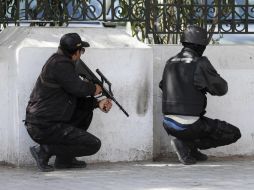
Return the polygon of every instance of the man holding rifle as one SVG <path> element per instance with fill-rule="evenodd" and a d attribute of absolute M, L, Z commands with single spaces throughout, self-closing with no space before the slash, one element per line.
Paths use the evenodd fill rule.
<path fill-rule="evenodd" d="M 94 154 L 101 148 L 101 141 L 93 135 L 87 132 L 93 116 L 93 110 L 97 108 L 106 113 L 110 111 L 112 104 L 110 99 L 106 98 L 99 101 L 94 97 L 102 93 L 102 89 L 100 85 L 81 79 L 75 70 L 75 62 L 79 60 L 81 56 L 85 51 L 85 48 L 91 46 L 86 42 L 81 40 L 80 36 L 76 33 L 67 33 L 61 39 L 58 51 L 51 56 L 43 67 L 32 92 L 26 110 L 26 120 L 25 122 L 27 130 L 32 139 L 40 145 L 34 146 L 30 148 L 31 153 L 36 161 L 38 168 L 42 171 L 54 171 L 53 167 L 48 164 L 49 158 L 55 154 L 56 158 L 54 164 L 55 168 L 79 168 L 87 166 L 84 161 L 79 161 L 75 158 Z"/>

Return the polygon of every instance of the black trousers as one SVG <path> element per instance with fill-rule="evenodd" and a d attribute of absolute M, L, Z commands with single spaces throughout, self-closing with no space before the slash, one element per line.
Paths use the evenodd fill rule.
<path fill-rule="evenodd" d="M 168 122 L 164 119 L 163 125 L 168 134 L 173 136 L 181 140 L 189 143 L 200 149 L 205 149 L 214 148 L 220 146 L 228 145 L 237 141 L 241 136 L 240 130 L 236 127 L 224 121 L 221 121 L 217 119 L 212 119 L 202 116 L 199 120 L 194 123 L 189 125 L 185 125 L 178 123 L 174 121 L 172 122 Z"/>
<path fill-rule="evenodd" d="M 47 145 L 48 150 L 52 154 L 66 159 L 76 157 L 86 156 L 95 154 L 99 150 L 101 146 L 101 141 L 96 137 L 88 132 L 86 132 L 92 120 L 93 114 L 92 110 L 88 112 L 83 106 L 79 106 L 75 111 L 70 122 L 66 123 L 54 123 L 46 124 L 43 122 L 40 124 L 35 124 L 27 123 L 27 130 L 32 139 L 36 142 L 41 145 Z"/>

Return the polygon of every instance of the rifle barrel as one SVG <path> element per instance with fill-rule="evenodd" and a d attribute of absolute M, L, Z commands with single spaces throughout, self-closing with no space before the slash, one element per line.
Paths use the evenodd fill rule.
<path fill-rule="evenodd" d="M 123 112 L 128 118 L 129 116 L 129 114 L 125 111 L 127 110 L 123 110 L 125 109 L 118 103 L 116 99 L 112 97 L 112 99 Z"/>

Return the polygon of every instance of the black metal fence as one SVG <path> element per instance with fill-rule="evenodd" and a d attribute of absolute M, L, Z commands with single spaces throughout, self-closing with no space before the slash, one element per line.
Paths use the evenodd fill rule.
<path fill-rule="evenodd" d="M 137 21 L 144 22 L 145 18 L 144 14 L 148 9 L 145 8 L 145 1 L 135 0 L 134 1 L 130 0 L 65 0 L 61 1 L 57 0 L 12 0 L 2 1 L 0 0 L 0 9 L 1 23 L 10 23 L 31 22 L 37 21 L 46 22 L 63 22 L 67 23 L 90 21 L 107 21 L 116 22 Z"/>
<path fill-rule="evenodd" d="M 181 1 L 174 1 L 173 3 L 151 4 L 151 14 L 153 18 L 152 21 L 154 26 L 153 28 L 156 33 L 179 33 L 184 29 L 186 25 L 191 24 L 197 24 L 203 26 L 204 28 L 211 29 L 210 32 L 215 33 L 228 33 L 232 34 L 245 33 L 254 33 L 254 27 L 251 27 L 251 24 L 254 24 L 254 1 L 246 0 L 210 0 L 189 1 L 189 3 L 183 3 Z"/>
<path fill-rule="evenodd" d="M 133 29 L 136 34 L 141 32 L 143 36 L 156 35 L 180 34 L 187 24 L 197 24 L 206 28 L 212 33 L 249 34 L 254 34 L 254 27 L 251 26 L 254 24 L 254 0 L 61 0 L 0 0 L 0 24 L 5 26 L 11 23 L 18 25 L 23 22 L 34 23 L 50 23 L 53 25 L 67 25 L 71 23 L 79 23 L 95 21 L 114 22 L 125 22 L 129 21 L 133 24 Z"/>

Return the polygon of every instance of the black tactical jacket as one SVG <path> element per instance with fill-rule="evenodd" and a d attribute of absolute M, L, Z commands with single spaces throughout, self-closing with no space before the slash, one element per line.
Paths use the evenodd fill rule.
<path fill-rule="evenodd" d="M 93 96 L 95 92 L 95 84 L 81 80 L 75 71 L 75 63 L 68 57 L 64 55 L 60 49 L 59 49 L 57 53 L 53 54 L 48 60 L 44 66 L 32 92 L 26 110 L 26 122 L 31 123 L 52 122 L 58 121 L 59 122 L 66 122 L 70 120 L 76 107 L 77 102 L 77 98 L 86 98 L 90 102 L 87 104 L 87 111 L 92 111 L 97 104 L 97 100 L 90 96 Z"/>
<path fill-rule="evenodd" d="M 199 57 L 197 53 L 193 50 L 189 48 L 183 48 L 181 52 L 167 61 L 163 74 L 162 81 L 160 82 L 160 86 L 163 92 L 162 105 L 162 110 L 165 116 L 171 114 L 177 115 L 181 115 L 198 116 L 205 114 L 206 102 L 206 92 L 208 92 L 212 95 L 216 95 L 220 96 L 226 94 L 228 89 L 227 82 L 222 78 L 220 76 L 206 57 Z"/>

